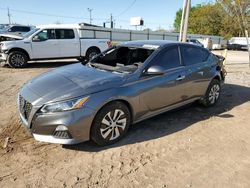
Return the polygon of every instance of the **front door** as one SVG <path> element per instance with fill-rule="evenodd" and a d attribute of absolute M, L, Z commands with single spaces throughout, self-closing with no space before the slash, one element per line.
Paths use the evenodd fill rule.
<path fill-rule="evenodd" d="M 55 30 L 51 29 L 45 29 L 43 30 L 33 37 L 32 44 L 33 60 L 34 59 L 52 58 L 56 58 L 60 57 L 59 51 L 58 41 L 55 37 Z"/>
<path fill-rule="evenodd" d="M 180 51 L 178 46 L 177 46 L 166 49 L 155 57 L 149 65 L 149 67 L 155 66 L 159 66 L 163 67 L 165 71 L 163 75 L 155 76 L 141 76 L 141 82 L 143 90 L 144 90 L 141 95 L 141 105 L 147 106 L 148 110 L 152 111 L 160 109 L 180 102 L 185 100 L 189 98 L 186 94 L 185 88 L 186 82 L 185 78 L 186 74 L 186 68 L 181 64 L 180 57 Z"/>

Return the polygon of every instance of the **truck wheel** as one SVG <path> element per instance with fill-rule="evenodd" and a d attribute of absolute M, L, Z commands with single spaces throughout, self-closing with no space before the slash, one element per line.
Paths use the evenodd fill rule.
<path fill-rule="evenodd" d="M 23 68 L 27 66 L 27 64 L 28 58 L 26 54 L 20 51 L 12 51 L 14 52 L 10 52 L 7 58 L 7 63 L 8 63 L 10 67 L 15 68 Z"/>
<path fill-rule="evenodd" d="M 130 125 L 131 117 L 130 112 L 127 106 L 121 102 L 113 102 L 109 104 L 108 104 L 101 109 L 97 114 L 95 118 L 91 127 L 91 140 L 95 142 L 98 145 L 103 146 L 115 143 L 116 142 L 122 138 L 126 133 Z"/>
<path fill-rule="evenodd" d="M 100 50 L 98 48 L 92 47 L 93 48 L 89 48 L 86 53 L 86 56 L 85 57 L 87 61 L 91 60 L 91 58 L 100 53 Z"/>
<path fill-rule="evenodd" d="M 83 57 L 78 58 L 76 59 L 84 65 L 88 63 L 86 59 Z"/>
<path fill-rule="evenodd" d="M 207 107 L 214 106 L 217 102 L 220 96 L 221 90 L 221 88 L 220 81 L 216 79 L 213 79 L 208 87 L 208 88 L 204 97 L 205 98 L 200 101 L 203 106 Z"/>

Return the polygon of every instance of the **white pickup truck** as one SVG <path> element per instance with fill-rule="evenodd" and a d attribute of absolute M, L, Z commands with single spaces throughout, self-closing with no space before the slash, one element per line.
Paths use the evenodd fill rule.
<path fill-rule="evenodd" d="M 74 26 L 64 25 L 47 25 L 39 26 L 27 33 L 21 37 L 13 38 L 13 41 L 4 41 L 0 43 L 0 61 L 2 60 L 10 66 L 14 68 L 21 68 L 27 66 L 28 61 L 39 60 L 60 59 L 71 58 L 75 58 L 81 60 L 89 59 L 95 55 L 108 48 L 111 47 L 111 43 L 109 39 L 104 39 L 82 38 L 79 35 L 79 28 Z"/>

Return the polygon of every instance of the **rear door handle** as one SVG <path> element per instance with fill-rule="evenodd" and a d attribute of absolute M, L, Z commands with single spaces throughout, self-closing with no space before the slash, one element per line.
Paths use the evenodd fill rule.
<path fill-rule="evenodd" d="M 176 81 L 180 81 L 186 78 L 184 77 L 186 76 L 183 76 L 179 75 L 176 79 Z"/>

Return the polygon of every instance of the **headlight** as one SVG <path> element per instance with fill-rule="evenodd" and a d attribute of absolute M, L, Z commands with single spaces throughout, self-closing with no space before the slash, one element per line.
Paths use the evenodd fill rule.
<path fill-rule="evenodd" d="M 43 106 L 40 111 L 43 113 L 60 112 L 76 109 L 78 109 L 82 107 L 87 101 L 89 97 L 85 97 L 83 98 L 73 99 L 71 100 L 60 102 L 48 104 Z"/>

